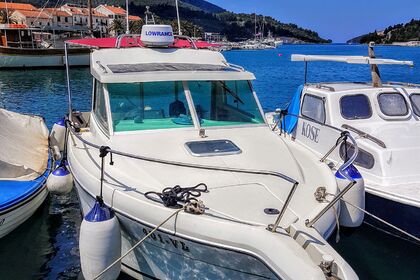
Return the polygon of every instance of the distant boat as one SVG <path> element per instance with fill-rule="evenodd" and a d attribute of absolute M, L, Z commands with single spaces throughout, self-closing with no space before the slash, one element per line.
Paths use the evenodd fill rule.
<path fill-rule="evenodd" d="M 0 69 L 9 68 L 57 67 L 63 67 L 65 64 L 64 47 L 54 47 L 58 44 L 48 43 L 47 39 L 53 34 L 44 32 L 37 28 L 30 28 L 22 24 L 0 24 Z M 69 51 L 69 66 L 89 66 L 89 49 L 85 48 L 71 48 Z"/>
<path fill-rule="evenodd" d="M 41 117 L 24 115 L 19 114 L 0 109 L 0 221 L 0 239 L 8 234 L 28 219 L 38 208 L 44 201 L 48 193 L 45 183 L 49 172 L 48 153 L 48 130 L 42 118 Z"/>

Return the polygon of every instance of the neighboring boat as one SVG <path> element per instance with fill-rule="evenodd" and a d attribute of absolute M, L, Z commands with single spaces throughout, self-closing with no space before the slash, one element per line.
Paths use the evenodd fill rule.
<path fill-rule="evenodd" d="M 94 81 L 92 111 L 82 113 L 69 110 L 68 161 L 86 221 L 91 227 L 100 215 L 98 209 L 104 205 L 111 208 L 104 217 L 116 215 L 120 225 L 123 253 L 135 249 L 122 260 L 122 270 L 135 277 L 145 276 L 163 279 L 322 279 L 328 278 L 357 279 L 355 272 L 325 240 L 335 228 L 337 216 L 333 203 L 323 199 L 320 190 L 340 196 L 335 177 L 328 166 L 307 149 L 287 139 L 280 139 L 271 132 L 251 83 L 255 78 L 253 74 L 227 62 L 221 53 L 196 49 L 194 42 L 190 41 L 190 48 L 178 48 L 183 42 L 173 43 L 171 27 L 144 25 L 141 40 L 137 36 L 123 35 L 110 44 L 109 39 L 74 40 L 67 43 L 94 47 L 91 57 L 91 72 Z M 93 264 L 83 262 L 95 253 L 118 247 L 108 243 L 96 244 L 94 234 L 90 240 L 83 237 L 83 246 L 91 246 L 92 251 L 83 248 L 82 268 Z M 165 219 L 183 206 L 187 208 L 165 223 Z M 137 247 L 132 247 L 148 234 L 152 235 Z M 108 258 L 94 262 L 105 262 Z"/>
<path fill-rule="evenodd" d="M 46 179 L 49 173 L 48 158 L 48 130 L 42 118 L 42 117 L 23 115 L 0 109 L 0 238 L 5 236 L 24 222 L 31 216 L 44 201 L 48 194 L 46 186 Z"/>
<path fill-rule="evenodd" d="M 305 74 L 305 85 L 297 91 L 288 108 L 283 114 L 286 118 L 282 130 L 293 137 L 295 141 L 321 154 L 328 150 L 328 133 L 324 127 L 331 126 L 350 131 L 358 143 L 359 149 L 355 164 L 362 174 L 366 184 L 366 210 L 401 230 L 396 229 L 375 218 L 366 215 L 366 222 L 387 231 L 407 237 L 405 231 L 418 239 L 420 235 L 420 163 L 418 159 L 420 155 L 420 85 L 392 82 L 382 83 L 377 65 L 385 64 L 414 66 L 411 61 L 402 61 L 375 58 L 372 44 L 369 48 L 370 57 L 354 56 L 299 55 L 292 55 L 292 61 L 302 61 L 306 64 L 311 61 L 342 62 L 353 64 L 370 64 L 372 75 L 372 83 L 356 82 L 324 82 L 311 84 L 307 83 Z M 352 154 L 353 148 L 349 145 L 345 148 L 344 143 L 339 150 L 342 159 Z M 338 161 L 334 159 L 332 164 Z"/>
<path fill-rule="evenodd" d="M 0 69 L 17 68 L 33 68 L 64 67 L 65 63 L 65 51 L 63 47 L 56 47 L 46 43 L 45 38 L 52 34 L 44 32 L 37 28 L 30 28 L 25 25 L 19 24 L 0 24 Z M 69 48 L 69 64 L 72 66 L 89 66 L 89 56 L 90 50 L 87 48 Z"/>

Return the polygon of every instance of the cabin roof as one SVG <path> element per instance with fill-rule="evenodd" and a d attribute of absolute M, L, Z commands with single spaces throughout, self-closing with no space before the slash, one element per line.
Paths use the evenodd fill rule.
<path fill-rule="evenodd" d="M 102 83 L 124 83 L 162 81 L 187 81 L 234 80 L 254 80 L 255 76 L 239 67 L 230 65 L 220 53 L 207 50 L 164 48 L 125 48 L 117 49 L 106 49 L 94 50 L 91 56 L 91 74 Z"/>
<path fill-rule="evenodd" d="M 382 87 L 374 87 L 371 83 L 365 82 L 325 82 L 321 83 L 308 84 L 306 85 L 310 88 L 329 93 L 338 93 L 347 91 L 358 90 L 363 90 L 363 91 L 376 89 L 391 88 L 399 87 L 412 88 L 419 88 L 420 90 L 420 85 L 405 83 L 392 83 L 394 82 L 383 83 Z"/>

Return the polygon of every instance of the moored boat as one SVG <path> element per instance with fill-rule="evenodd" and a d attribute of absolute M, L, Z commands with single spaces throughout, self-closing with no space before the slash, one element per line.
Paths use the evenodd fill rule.
<path fill-rule="evenodd" d="M 369 56 L 292 55 L 292 60 L 307 63 L 313 61 L 343 62 L 353 64 L 366 64 L 371 66 L 372 83 L 360 82 L 335 82 L 307 83 L 298 89 L 286 110 L 282 112 L 284 124 L 282 131 L 290 135 L 299 143 L 321 154 L 328 148 L 328 135 L 323 127 L 328 126 L 348 130 L 356 140 L 359 151 L 354 163 L 364 177 L 366 186 L 366 211 L 372 215 L 366 215 L 366 222 L 388 232 L 419 241 L 420 235 L 420 165 L 417 159 L 420 155 L 420 125 L 419 121 L 420 111 L 420 85 L 398 82 L 381 82 L 378 65 L 404 65 L 413 66 L 413 62 L 375 58 L 372 44 L 369 48 Z M 339 153 L 334 159 L 330 158 L 332 166 L 353 154 L 353 145 L 341 145 Z"/>
<path fill-rule="evenodd" d="M 44 37 L 52 34 L 44 32 L 37 28 L 28 28 L 27 26 L 20 24 L 0 24 L 0 35 L 1 39 L 0 44 L 0 69 L 17 68 L 39 68 L 60 67 L 64 67 L 65 63 L 65 51 L 63 47 L 55 47 L 52 45 L 45 46 L 42 42 Z M 85 48 L 78 47 L 68 49 L 69 54 L 68 59 L 71 66 L 89 66 L 89 49 Z M 40 37 L 39 40 L 34 39 L 36 33 Z"/>
<path fill-rule="evenodd" d="M 23 115 L 0 109 L 0 208 L 0 238 L 8 234 L 29 218 L 44 201 L 48 194 L 46 186 L 46 179 L 49 173 L 48 154 L 48 130 L 45 125 L 43 119 L 39 117 Z"/>
<path fill-rule="evenodd" d="M 198 278 L 203 279 L 323 279 L 328 278 L 357 279 L 357 275 L 346 262 L 325 240 L 334 230 L 338 218 L 335 203 L 324 200 L 318 194 L 323 191 L 342 196 L 331 169 L 311 152 L 287 139 L 281 139 L 271 132 L 251 83 L 255 76 L 242 68 L 228 63 L 220 53 L 196 48 L 196 44 L 190 40 L 190 48 L 179 48 L 182 42 L 174 43 L 170 27 L 158 26 L 144 26 L 142 37 L 129 35 L 121 36 L 112 47 L 97 40 L 72 41 L 68 43 L 90 45 L 96 48 L 91 55 L 91 72 L 94 82 L 93 104 L 91 112 L 74 112 L 70 105 L 67 125 L 71 136 L 66 144 L 69 167 L 73 175 L 82 210 L 85 216 L 81 229 L 91 229 L 96 222 L 112 229 L 107 238 L 119 237 L 121 244 L 122 258 L 110 259 L 115 252 L 106 253 L 106 248 L 119 248 L 114 244 L 94 243 L 96 235 L 89 238 L 81 234 L 81 244 L 93 249 L 81 248 L 83 275 L 89 279 L 99 276 L 121 261 L 123 271 L 138 278 L 142 275 L 162 279 Z M 96 262 L 107 264 L 93 274 L 92 261 L 98 251 L 104 252 L 104 259 Z M 99 208 L 108 208 L 101 217 Z M 119 225 L 120 236 L 113 231 Z M 111 268 L 113 277 L 119 274 Z"/>

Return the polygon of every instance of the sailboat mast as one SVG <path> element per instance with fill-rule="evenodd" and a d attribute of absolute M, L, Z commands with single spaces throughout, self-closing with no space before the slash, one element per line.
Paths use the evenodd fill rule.
<path fill-rule="evenodd" d="M 92 7 L 92 0 L 88 0 L 88 11 L 89 15 L 88 20 L 88 25 L 89 33 L 92 34 L 93 34 L 93 24 Z"/>
<path fill-rule="evenodd" d="M 255 37 L 255 43 L 257 40 L 257 16 L 255 11 L 255 21 L 254 19 L 255 27 L 254 33 Z"/>
<path fill-rule="evenodd" d="M 129 0 L 126 0 L 126 34 L 129 34 L 130 33 L 129 20 Z"/>
<path fill-rule="evenodd" d="M 178 0 L 175 0 L 176 8 L 177 19 L 178 27 L 178 35 L 182 35 L 181 26 L 179 12 Z"/>

